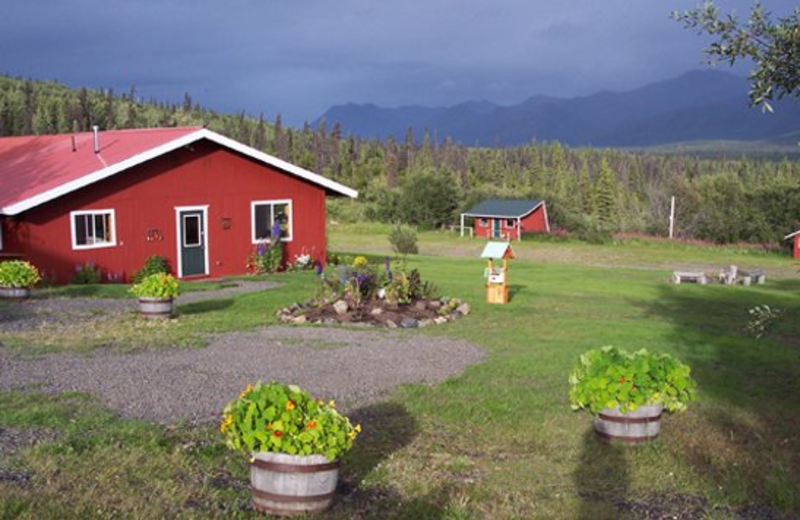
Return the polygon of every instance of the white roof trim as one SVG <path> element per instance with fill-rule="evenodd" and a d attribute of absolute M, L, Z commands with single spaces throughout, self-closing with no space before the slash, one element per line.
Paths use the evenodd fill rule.
<path fill-rule="evenodd" d="M 108 167 L 96 171 L 9 206 L 0 208 L 0 214 L 15 215 L 60 197 L 168 153 L 202 139 L 207 139 L 226 148 L 231 149 L 256 160 L 275 167 L 296 176 L 322 186 L 327 189 L 352 198 L 357 198 L 359 192 L 341 184 L 237 142 L 207 129 L 201 129 L 151 149 Z"/>
<path fill-rule="evenodd" d="M 800 234 L 800 230 L 799 230 L 784 236 L 784 240 L 791 238 L 799 234 Z"/>
<path fill-rule="evenodd" d="M 544 204 L 545 201 L 541 201 L 529 211 L 520 215 L 496 215 L 486 214 L 464 213 L 460 214 L 463 216 L 487 218 L 501 218 L 505 219 L 516 218 L 522 218 L 526 217 L 532 213 L 537 209 Z"/>

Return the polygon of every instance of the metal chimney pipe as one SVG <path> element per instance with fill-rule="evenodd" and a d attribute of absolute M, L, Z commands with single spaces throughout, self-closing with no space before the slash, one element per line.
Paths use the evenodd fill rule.
<path fill-rule="evenodd" d="M 100 150 L 99 133 L 99 126 L 95 125 L 91 128 L 93 128 L 94 148 L 94 154 L 98 154 Z"/>

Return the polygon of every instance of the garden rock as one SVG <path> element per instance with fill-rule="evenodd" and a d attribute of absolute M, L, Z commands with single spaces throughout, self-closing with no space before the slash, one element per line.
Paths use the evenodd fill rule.
<path fill-rule="evenodd" d="M 337 300 L 333 305 L 333 307 L 337 315 L 343 315 L 348 312 L 349 307 L 348 305 L 345 301 L 341 300 Z"/>
<path fill-rule="evenodd" d="M 419 321 L 413 318 L 407 317 L 401 321 L 401 327 L 406 328 L 416 328 L 418 325 Z"/>
<path fill-rule="evenodd" d="M 470 312 L 470 306 L 467 302 L 463 303 L 457 307 L 456 311 L 462 315 L 467 316 Z"/>

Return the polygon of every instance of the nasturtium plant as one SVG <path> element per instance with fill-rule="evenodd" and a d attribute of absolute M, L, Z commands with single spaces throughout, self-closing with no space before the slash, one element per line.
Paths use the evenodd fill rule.
<path fill-rule="evenodd" d="M 669 354 L 650 352 L 644 349 L 631 353 L 609 346 L 591 350 L 581 356 L 578 364 L 573 370 L 569 378 L 571 407 L 575 410 L 587 409 L 593 414 L 597 414 L 603 410 L 619 407 L 621 412 L 633 411 L 644 405 L 662 404 L 665 410 L 672 412 L 685 410 L 687 404 L 696 398 L 696 384 L 690 374 L 690 368 Z"/>
<path fill-rule="evenodd" d="M 355 438 L 361 430 L 360 425 L 353 426 L 348 419 L 337 411 L 333 400 L 326 403 L 319 399 L 314 399 L 309 393 L 294 385 L 286 385 L 273 382 L 266 384 L 259 382 L 254 386 L 248 384 L 237 399 L 233 400 L 225 407 L 220 424 L 220 430 L 230 448 L 248 453 L 261 452 L 273 452 L 294 455 L 324 455 L 330 460 L 336 459 L 351 449 Z"/>
<path fill-rule="evenodd" d="M 40 274 L 34 265 L 26 261 L 18 261 L 8 261 L 0 262 L 0 287 L 21 288 L 29 288 L 33 286 L 41 280 Z"/>
<path fill-rule="evenodd" d="M 139 283 L 135 284 L 130 288 L 130 292 L 139 297 L 160 298 L 171 298 L 180 295 L 180 284 L 172 275 L 165 273 L 154 273 L 142 279 Z"/>

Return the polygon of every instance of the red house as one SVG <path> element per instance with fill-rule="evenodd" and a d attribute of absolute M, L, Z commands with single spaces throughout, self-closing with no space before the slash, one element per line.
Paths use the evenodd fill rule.
<path fill-rule="evenodd" d="M 521 234 L 535 232 L 545 233 L 550 231 L 549 222 L 545 202 L 541 200 L 521 199 L 514 200 L 490 199 L 480 203 L 461 215 L 461 235 L 464 235 L 465 218 L 473 218 L 473 236 L 492 238 L 500 238 L 508 240 L 521 240 Z"/>
<path fill-rule="evenodd" d="M 357 191 L 200 127 L 129 130 L 60 135 L 0 138 L 0 258 L 19 257 L 32 261 L 52 283 L 68 282 L 76 266 L 92 262 L 111 280 L 128 280 L 152 254 L 167 257 L 179 277 L 216 277 L 246 273 L 246 257 L 260 244 L 271 242 L 273 222 L 280 221 L 286 260 L 308 253 L 314 259 L 325 263 L 325 195 L 357 197 Z"/>

